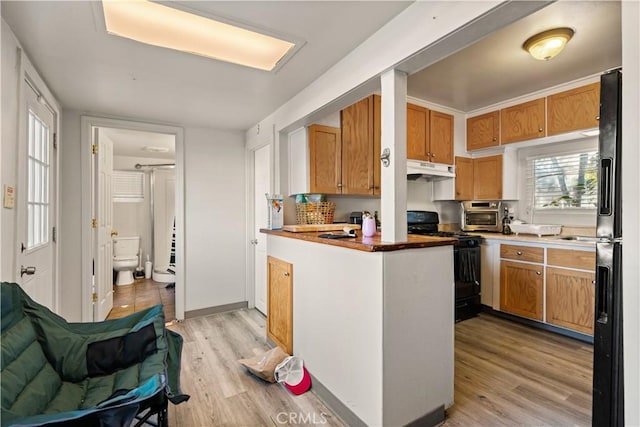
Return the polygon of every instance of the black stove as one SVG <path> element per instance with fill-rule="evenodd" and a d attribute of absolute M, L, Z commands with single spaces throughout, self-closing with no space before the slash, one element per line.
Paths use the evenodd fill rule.
<path fill-rule="evenodd" d="M 455 306 L 455 318 L 456 322 L 477 316 L 481 309 L 480 294 L 480 246 L 481 238 L 464 232 L 452 232 L 438 231 L 439 217 L 437 212 L 427 211 L 407 211 L 408 234 L 426 235 L 440 237 L 447 237 L 456 239 L 454 246 Z"/>

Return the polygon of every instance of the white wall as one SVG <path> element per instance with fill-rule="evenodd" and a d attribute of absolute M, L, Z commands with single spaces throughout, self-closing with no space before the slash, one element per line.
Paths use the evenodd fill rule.
<path fill-rule="evenodd" d="M 638 168 L 640 161 L 640 148 L 637 143 L 640 139 L 640 52 L 640 3 L 633 1 L 622 1 L 622 48 L 623 64 L 622 135 L 623 155 L 622 162 L 623 184 L 622 188 L 624 241 L 623 258 L 624 331 L 625 415 L 625 424 L 631 426 L 640 426 L 640 353 L 640 285 L 640 195 L 640 172 Z"/>
<path fill-rule="evenodd" d="M 7 24 L 2 19 L 1 26 L 1 112 L 2 116 L 0 157 L 1 163 L 1 187 L 3 192 L 5 185 L 16 187 L 18 180 L 16 167 L 18 146 L 18 85 L 20 80 L 17 67 L 18 61 L 17 49 L 18 43 Z M 16 209 L 8 209 L 0 206 L 1 213 L 0 218 L 1 223 L 0 230 L 1 241 L 0 246 L 1 259 L 0 281 L 15 281 L 16 215 Z"/>
<path fill-rule="evenodd" d="M 244 147 L 243 134 L 239 132 L 228 132 L 202 128 L 185 128 L 185 256 L 185 311 L 193 310 L 231 303 L 245 301 L 245 206 Z M 62 313 L 68 319 L 78 322 L 81 318 L 81 224 L 80 111 L 64 110 L 62 128 L 64 138 L 61 145 L 61 231 L 60 235 L 62 284 L 63 288 Z"/>
<path fill-rule="evenodd" d="M 82 315 L 82 249 L 81 238 L 82 222 L 81 211 L 82 191 L 80 135 L 81 127 L 79 111 L 63 110 L 62 115 L 62 121 L 61 138 L 59 146 L 60 164 L 60 230 L 59 234 L 61 281 L 61 293 L 64 297 L 60 301 L 60 309 L 61 315 L 70 321 L 82 321 Z"/>
<path fill-rule="evenodd" d="M 229 132 L 200 128 L 185 128 L 185 188 L 186 214 L 185 218 L 186 234 L 185 264 L 186 280 L 186 311 L 245 301 L 245 248 L 247 244 L 245 225 L 246 219 L 244 134 L 240 132 Z"/>

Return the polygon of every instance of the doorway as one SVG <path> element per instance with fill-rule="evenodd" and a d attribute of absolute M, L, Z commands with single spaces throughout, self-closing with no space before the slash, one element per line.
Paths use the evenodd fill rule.
<path fill-rule="evenodd" d="M 266 275 L 267 267 L 266 236 L 260 233 L 259 229 L 267 227 L 267 206 L 265 193 L 271 193 L 271 143 L 256 149 L 253 153 L 254 164 L 253 173 L 253 190 L 254 203 L 253 238 L 252 242 L 254 246 L 254 284 L 255 308 L 267 316 L 267 279 Z"/>
<path fill-rule="evenodd" d="M 17 205 L 17 236 L 19 250 L 16 254 L 15 262 L 16 280 L 31 298 L 55 312 L 58 312 L 57 247 L 57 209 L 58 193 L 57 189 L 58 163 L 56 134 L 57 112 L 48 102 L 32 81 L 25 77 L 22 84 L 24 96 L 20 116 L 24 118 L 20 125 L 17 169 L 18 175 L 18 200 L 5 196 L 5 208 L 13 208 L 14 199 Z"/>
<path fill-rule="evenodd" d="M 132 273 L 134 277 L 143 278 L 148 255 L 150 265 L 149 280 L 153 279 L 153 269 L 163 269 L 162 273 L 171 278 L 164 286 L 175 283 L 175 319 L 184 320 L 184 166 L 183 129 L 175 127 L 85 116 L 82 120 L 82 140 L 90 142 L 82 145 L 83 166 L 91 164 L 95 141 L 116 141 L 113 159 L 113 166 L 124 182 L 120 189 L 114 188 L 120 194 L 111 194 L 112 203 L 103 202 L 113 207 L 113 223 L 109 233 L 115 239 L 124 238 L 128 243 L 139 238 L 139 249 Z M 108 314 L 107 310 L 94 311 L 95 301 L 100 305 L 108 290 L 113 289 L 114 271 L 103 263 L 95 262 L 98 249 L 90 243 L 96 238 L 92 228 L 82 229 L 82 246 L 92 247 L 91 251 L 83 250 L 82 272 L 83 276 L 83 321 L 100 321 Z M 164 223 L 172 225 L 154 231 L 153 222 L 152 192 L 158 194 L 154 189 L 154 179 L 159 175 L 163 176 L 162 200 L 157 207 L 171 206 L 171 212 L 163 212 Z M 93 219 L 93 206 L 99 206 L 99 200 L 91 201 L 91 196 L 94 192 L 98 198 L 102 197 L 85 182 L 95 177 L 90 168 L 83 167 L 83 195 L 82 214 L 90 225 Z M 162 251 L 154 251 L 154 239 L 166 244 Z M 101 257 L 113 259 L 113 251 L 106 256 Z M 153 238 L 160 234 L 167 236 L 162 239 Z M 141 192 L 136 190 L 138 184 L 143 188 Z M 94 189 L 101 189 L 97 184 Z"/>
<path fill-rule="evenodd" d="M 121 313 L 147 307 L 152 301 L 161 302 L 157 295 L 162 295 L 162 302 L 172 308 L 164 311 L 170 315 L 168 320 L 174 319 L 175 245 L 175 135 L 118 128 L 97 127 L 97 139 L 102 147 L 110 147 L 105 154 L 99 149 L 94 156 L 100 158 L 111 155 L 103 164 L 111 164 L 109 173 L 112 177 L 111 197 L 103 194 L 99 196 L 108 198 L 102 202 L 98 201 L 94 206 L 108 206 L 111 210 L 110 226 L 106 237 L 112 245 L 112 251 L 97 251 L 113 255 L 113 270 L 107 265 L 109 260 L 98 260 L 96 276 L 103 272 L 102 278 L 96 281 L 97 301 L 95 319 L 100 320 L 106 317 L 113 308 Z M 97 216 L 100 229 L 102 224 L 102 215 Z M 98 167 L 98 179 L 105 172 Z M 148 305 L 141 302 L 148 293 Z M 98 192 L 106 186 L 99 185 L 94 187 Z M 135 304 L 128 300 L 135 294 Z M 112 289 L 116 294 L 111 297 Z M 135 285 L 135 290 L 129 285 Z"/>

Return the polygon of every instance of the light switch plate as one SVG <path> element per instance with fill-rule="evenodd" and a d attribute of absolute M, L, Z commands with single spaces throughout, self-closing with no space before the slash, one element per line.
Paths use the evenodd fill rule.
<path fill-rule="evenodd" d="M 15 205 L 15 189 L 13 186 L 5 185 L 4 188 L 3 202 L 3 206 L 4 208 L 13 209 Z"/>

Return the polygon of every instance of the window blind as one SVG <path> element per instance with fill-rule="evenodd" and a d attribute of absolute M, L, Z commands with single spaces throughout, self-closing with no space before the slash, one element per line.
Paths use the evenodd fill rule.
<path fill-rule="evenodd" d="M 142 202 L 144 199 L 144 172 L 128 171 L 116 171 L 114 170 L 112 175 L 113 201 L 118 202 Z"/>
<path fill-rule="evenodd" d="M 527 176 L 529 199 L 533 201 L 533 206 L 536 210 L 559 209 L 595 209 L 597 205 L 597 194 L 598 152 L 594 151 L 531 158 L 527 160 L 528 175 Z"/>

